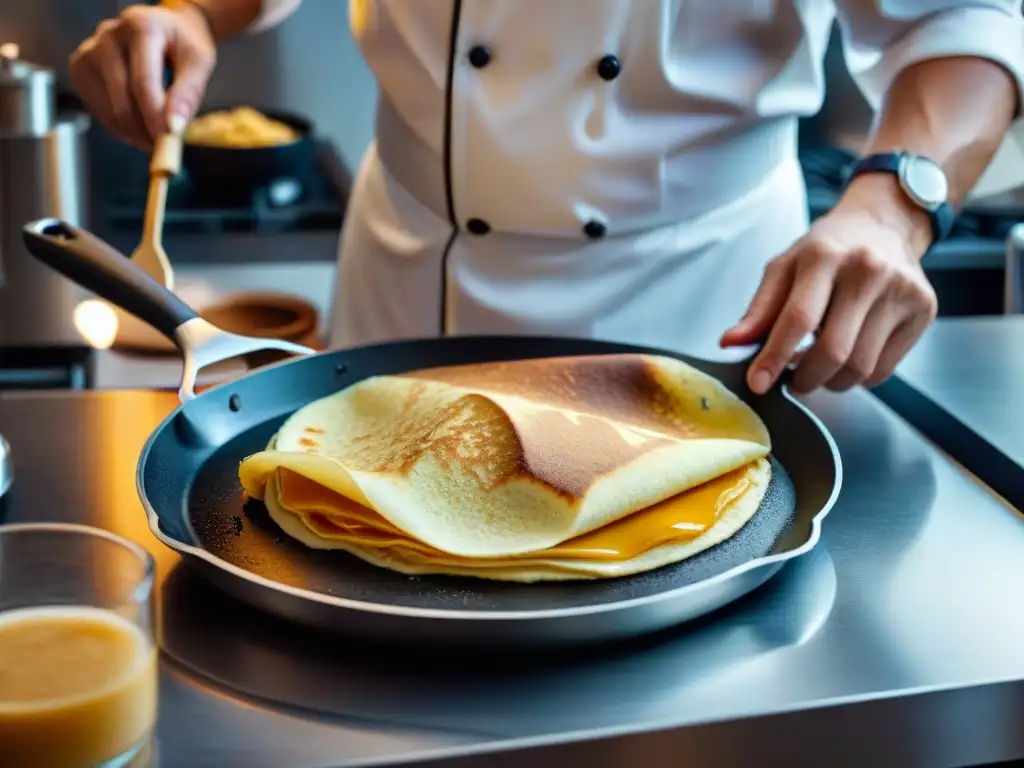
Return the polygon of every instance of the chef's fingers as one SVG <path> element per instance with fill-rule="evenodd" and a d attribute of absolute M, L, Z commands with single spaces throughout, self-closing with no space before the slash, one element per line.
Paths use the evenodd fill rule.
<path fill-rule="evenodd" d="M 129 53 L 130 79 L 132 93 L 150 140 L 154 141 L 158 136 L 167 131 L 165 112 L 166 97 L 163 81 L 167 42 L 166 34 L 160 25 L 154 23 L 152 16 L 147 14 L 128 15 L 127 11 L 121 29 L 122 38 Z"/>
<path fill-rule="evenodd" d="M 126 57 L 114 34 L 101 34 L 96 39 L 93 63 L 99 73 L 106 92 L 108 104 L 122 138 L 137 146 L 148 144 L 148 134 L 134 105 L 128 72 Z"/>
<path fill-rule="evenodd" d="M 845 391 L 865 381 L 874 373 L 881 353 L 902 320 L 899 308 L 883 300 L 875 303 L 866 317 L 855 345 L 846 363 L 825 385 L 830 391 Z"/>
<path fill-rule="evenodd" d="M 868 251 L 857 251 L 844 256 L 837 275 L 831 301 L 823 325 L 811 350 L 806 354 L 794 373 L 791 388 L 796 393 L 810 392 L 824 384 L 845 367 L 853 354 L 858 338 L 869 312 L 886 287 L 891 267 L 884 259 L 872 256 Z"/>
<path fill-rule="evenodd" d="M 876 386 L 890 376 L 900 361 L 909 351 L 937 315 L 938 305 L 934 290 L 916 263 L 912 269 L 896 268 L 888 281 L 885 292 L 879 303 L 888 306 L 891 325 L 884 343 L 871 366 L 867 360 L 859 362 L 856 373 L 869 372 L 860 379 L 866 387 Z M 846 384 L 845 380 L 837 383 Z"/>
<path fill-rule="evenodd" d="M 212 48 L 208 50 L 194 45 L 189 41 L 185 41 L 175 38 L 171 42 L 168 52 L 173 69 L 173 80 L 167 95 L 165 110 L 165 119 L 170 123 L 177 123 L 183 126 L 193 118 L 201 103 L 216 62 L 216 58 Z"/>
<path fill-rule="evenodd" d="M 754 343 L 763 339 L 784 306 L 793 284 L 796 263 L 787 253 L 773 260 L 766 266 L 762 280 L 745 314 L 738 323 L 724 333 L 719 342 L 721 347 L 740 346 Z"/>
<path fill-rule="evenodd" d="M 98 72 L 88 61 L 76 59 L 77 53 L 72 58 L 72 63 L 70 69 L 70 76 L 75 90 L 89 110 L 94 119 L 109 133 L 121 140 L 114 116 L 106 96 L 106 90 Z"/>
<path fill-rule="evenodd" d="M 750 366 L 747 376 L 750 389 L 757 394 L 763 394 L 772 386 L 790 362 L 799 345 L 807 335 L 817 329 L 828 307 L 836 274 L 836 260 L 829 253 L 811 246 L 799 255 L 792 289 L 772 328 L 767 341 Z"/>
<path fill-rule="evenodd" d="M 923 334 L 932 321 L 931 317 L 926 313 L 919 312 L 912 315 L 897 327 L 890 337 L 879 357 L 874 372 L 864 380 L 864 386 L 869 388 L 877 386 L 882 383 L 892 375 L 897 366 Z"/>
<path fill-rule="evenodd" d="M 137 138 L 124 131 L 118 121 L 108 95 L 108 90 L 98 66 L 91 55 L 94 48 L 86 47 L 75 54 L 70 69 L 72 81 L 76 91 L 97 123 L 113 137 L 123 142 L 135 145 Z"/>
<path fill-rule="evenodd" d="M 122 139 L 101 73 L 97 50 L 98 41 L 97 36 L 101 34 L 107 22 L 103 22 L 97 29 L 96 34 L 81 43 L 69 58 L 69 72 L 74 88 L 96 120 L 106 131 L 117 138 Z"/>

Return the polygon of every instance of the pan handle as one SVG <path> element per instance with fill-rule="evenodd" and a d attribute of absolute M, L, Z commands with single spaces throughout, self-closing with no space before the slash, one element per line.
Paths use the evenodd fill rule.
<path fill-rule="evenodd" d="M 793 358 L 782 370 L 773 388 L 790 384 L 795 369 L 803 355 L 817 342 L 817 332 L 809 332 L 803 337 L 795 349 Z M 751 350 L 747 356 L 734 364 L 742 366 L 744 374 L 744 382 L 746 372 L 751 364 L 768 340 L 768 333 L 748 345 Z"/>
<path fill-rule="evenodd" d="M 79 285 L 137 317 L 177 344 L 176 332 L 180 326 L 198 317 L 197 313 L 132 262 L 129 258 L 95 236 L 66 222 L 53 218 L 45 218 L 23 226 L 23 239 L 27 249 L 35 258 L 61 273 Z"/>
<path fill-rule="evenodd" d="M 28 250 L 33 256 L 78 284 L 143 320 L 176 344 L 183 354 L 183 372 L 178 397 L 183 403 L 195 397 L 196 376 L 201 369 L 225 360 L 268 350 L 276 350 L 287 355 L 313 355 L 315 350 L 284 340 L 246 337 L 224 331 L 198 316 L 196 312 L 143 271 L 128 258 L 88 232 L 57 219 L 47 218 L 27 224 L 23 229 L 23 239 Z"/>

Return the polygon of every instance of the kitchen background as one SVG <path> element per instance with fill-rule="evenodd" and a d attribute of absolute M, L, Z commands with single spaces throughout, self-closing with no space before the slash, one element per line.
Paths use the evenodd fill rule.
<path fill-rule="evenodd" d="M 313 120 L 319 140 L 317 169 L 296 184 L 272 187 L 246 199 L 199 199 L 185 186 L 171 190 L 164 243 L 175 268 L 177 292 L 199 307 L 241 291 L 274 291 L 299 296 L 319 313 L 321 327 L 329 311 L 335 250 L 351 174 L 371 136 L 376 96 L 375 84 L 349 34 L 345 0 L 306 0 L 296 15 L 274 30 L 233 42 L 224 48 L 206 100 L 209 107 L 245 104 L 300 113 Z M 69 385 L 120 386 L 172 386 L 179 366 L 173 355 L 110 350 L 96 355 L 82 341 L 72 315 L 85 296 L 59 278 L 37 271 L 21 286 L 11 277 L 28 257 L 9 235 L 0 244 L 0 309 L 0 387 Z M 1013 191 L 1024 183 L 1024 159 L 1016 142 L 1009 142 L 984 179 L 950 239 L 926 258 L 925 267 L 938 292 L 943 315 L 1003 313 L 1007 231 L 1024 218 L 1024 196 Z M 801 126 L 801 154 L 808 181 L 812 216 L 820 214 L 834 202 L 843 169 L 870 123 L 871 111 L 847 75 L 836 39 L 827 58 L 828 97 L 821 112 Z M 147 157 L 112 141 L 94 127 L 84 140 L 87 171 L 82 222 L 120 249 L 130 253 L 138 241 L 145 198 Z M 117 14 L 126 3 L 115 0 L 7 0 L 0 5 L 0 42 L 17 42 L 23 58 L 55 70 L 58 92 L 68 95 L 67 56 L 101 19 Z M 0 182 L 11 183 L 0 165 Z M 62 105 L 73 109 L 73 99 L 63 98 Z M 110 340 L 95 338 L 104 347 Z"/>

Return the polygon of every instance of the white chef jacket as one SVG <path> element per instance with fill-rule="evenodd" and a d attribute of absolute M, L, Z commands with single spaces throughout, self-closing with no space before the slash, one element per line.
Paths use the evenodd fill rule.
<path fill-rule="evenodd" d="M 817 112 L 823 100 L 823 55 L 837 11 L 851 73 L 874 107 L 901 69 L 928 58 L 973 54 L 1002 63 L 1024 86 L 1024 25 L 1018 0 L 497 0 L 350 0 L 351 29 L 381 87 L 375 137 L 359 168 L 342 237 L 331 337 L 334 347 L 395 339 L 467 334 L 506 334 L 580 336 L 651 345 L 721 359 L 717 338 L 741 316 L 758 285 L 766 262 L 792 244 L 808 227 L 805 193 L 796 155 L 796 118 Z M 277 23 L 298 5 L 298 0 L 266 0 L 255 30 Z"/>

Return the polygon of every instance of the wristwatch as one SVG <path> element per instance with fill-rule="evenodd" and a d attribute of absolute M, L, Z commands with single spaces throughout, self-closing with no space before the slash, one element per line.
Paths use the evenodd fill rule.
<path fill-rule="evenodd" d="M 948 201 L 948 182 L 942 168 L 930 158 L 904 151 L 898 152 L 873 154 L 863 158 L 854 166 L 847 178 L 847 184 L 862 173 L 883 172 L 895 174 L 902 191 L 911 202 L 926 213 L 930 217 L 934 244 L 948 235 L 952 227 L 955 215 Z"/>

